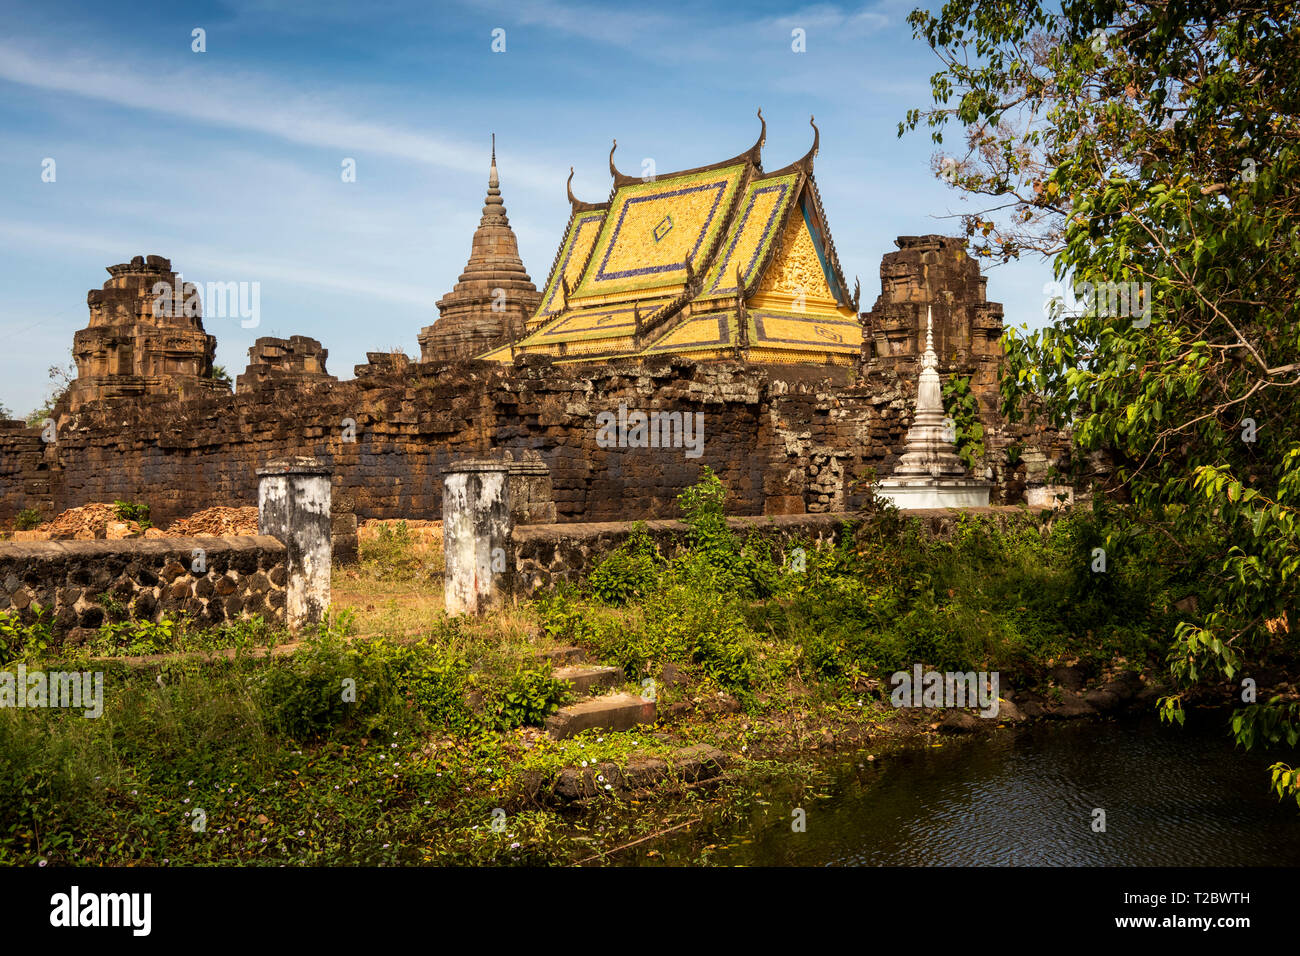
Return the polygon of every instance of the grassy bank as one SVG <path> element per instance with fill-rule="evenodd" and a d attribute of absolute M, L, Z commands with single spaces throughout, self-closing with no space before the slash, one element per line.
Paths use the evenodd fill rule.
<path fill-rule="evenodd" d="M 887 748 L 894 741 L 934 730 L 926 716 L 890 708 L 882 687 L 890 672 L 912 668 L 997 671 L 1018 688 L 1051 685 L 1050 668 L 1064 659 L 1103 666 L 1158 667 L 1181 593 L 1129 544 L 1105 541 L 1097 519 L 1084 512 L 1059 520 L 1045 533 L 1033 522 L 964 521 L 950 541 L 933 541 L 895 513 L 872 514 L 836 548 L 788 547 L 735 537 L 722 519 L 723 488 L 710 476 L 680 500 L 692 533 L 688 550 L 668 561 L 639 533 L 601 563 L 584 583 L 474 622 L 448 620 L 395 599 L 429 589 L 431 561 L 397 531 L 363 542 L 362 564 L 338 578 L 359 600 L 284 656 L 266 653 L 288 636 L 256 621 L 212 632 L 171 625 L 111 624 L 86 648 L 55 650 L 41 627 L 2 626 L 6 665 L 105 671 L 105 708 L 98 720 L 67 711 L 0 709 L 0 862 L 170 865 L 218 863 L 299 864 L 554 863 L 599 859 L 637 839 L 743 803 L 741 795 L 775 776 L 817 788 L 816 750 Z M 611 794 L 580 810 L 536 798 L 537 784 L 562 768 L 648 755 L 671 760 L 678 747 L 709 742 L 734 757 L 727 781 L 716 792 L 672 782 L 631 806 Z M 552 741 L 537 728 L 567 697 L 544 655 L 566 644 L 584 647 L 592 661 L 621 666 L 627 689 L 656 695 L 661 720 L 637 731 Z M 208 649 L 234 647 L 225 659 L 182 658 L 147 667 L 90 660 L 93 655 Z M 1093 571 L 1093 550 L 1107 544 L 1113 557 L 1105 572 Z"/>

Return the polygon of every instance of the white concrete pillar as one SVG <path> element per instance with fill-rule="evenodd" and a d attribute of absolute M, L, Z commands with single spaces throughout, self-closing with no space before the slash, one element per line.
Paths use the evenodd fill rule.
<path fill-rule="evenodd" d="M 470 460 L 451 465 L 444 474 L 443 505 L 446 612 L 450 615 L 477 614 L 503 604 L 509 587 L 509 552 L 511 527 L 508 467 L 504 462 Z"/>
<path fill-rule="evenodd" d="M 316 624 L 323 620 L 330 604 L 330 582 L 332 555 L 331 526 L 331 469 L 314 458 L 297 457 L 272 461 L 257 471 L 259 478 L 259 533 L 277 537 L 287 548 L 286 623 L 293 629 Z"/>

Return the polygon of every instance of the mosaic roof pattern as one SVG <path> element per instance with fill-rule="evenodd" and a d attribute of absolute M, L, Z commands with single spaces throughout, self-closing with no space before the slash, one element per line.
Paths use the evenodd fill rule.
<path fill-rule="evenodd" d="M 754 310 L 748 312 L 749 339 L 752 348 L 770 347 L 790 351 L 814 350 L 824 352 L 856 353 L 861 349 L 862 329 L 856 318 L 809 313 L 786 312 L 770 310 Z"/>
<path fill-rule="evenodd" d="M 707 254 L 731 206 L 746 167 L 743 163 L 723 168 L 668 177 L 651 182 L 620 187 L 611 202 L 588 266 L 573 296 L 577 298 L 677 285 L 686 281 L 686 259 L 698 268 L 701 257 Z"/>
<path fill-rule="evenodd" d="M 580 273 L 599 231 L 605 215 L 604 209 L 575 214 L 564 240 L 548 285 L 544 291 L 541 305 L 531 321 L 535 323 L 560 313 L 563 309 L 562 277 L 567 280 L 571 291 L 576 284 Z"/>
<path fill-rule="evenodd" d="M 597 339 L 633 335 L 636 327 L 636 312 L 639 308 L 642 321 L 648 320 L 669 303 L 669 298 L 652 301 L 577 310 L 568 313 L 528 337 L 521 345 L 544 344 L 551 341 L 571 341 Z"/>
<path fill-rule="evenodd" d="M 746 286 L 753 280 L 784 220 L 791 201 L 797 178 L 795 173 L 779 177 L 758 180 L 750 184 L 740 202 L 732 227 L 720 248 L 715 264 L 704 281 L 700 298 L 720 297 L 737 293 L 735 278 L 738 266 Z"/>
<path fill-rule="evenodd" d="M 683 352 L 704 349 L 719 349 L 735 345 L 735 311 L 719 311 L 692 316 L 673 329 L 643 351 L 644 355 Z"/>

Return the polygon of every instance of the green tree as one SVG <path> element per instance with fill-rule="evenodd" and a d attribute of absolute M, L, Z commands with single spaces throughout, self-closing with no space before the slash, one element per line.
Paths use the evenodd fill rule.
<path fill-rule="evenodd" d="M 54 417 L 54 410 L 78 375 L 75 362 L 70 360 L 65 364 L 57 364 L 49 366 L 47 375 L 52 387 L 43 405 L 34 409 L 24 418 L 28 427 L 38 427 L 47 419 Z"/>
<path fill-rule="evenodd" d="M 1013 416 L 1035 395 L 1057 423 L 1070 423 L 1081 451 L 1107 449 L 1116 465 L 1115 481 L 1133 500 L 1129 516 L 1144 532 L 1169 542 L 1168 555 L 1198 582 L 1200 612 L 1187 615 L 1171 637 L 1170 666 L 1180 691 L 1162 703 L 1166 718 L 1181 720 L 1183 691 L 1199 681 L 1247 679 L 1265 660 L 1297 650 L 1296 582 L 1300 564 L 1300 304 L 1297 300 L 1300 236 L 1300 9 L 1291 3 L 1218 0 L 1187 4 L 1068 0 L 1056 11 L 1031 0 L 950 0 L 937 15 L 916 9 L 908 20 L 943 62 L 932 80 L 933 107 L 908 113 L 899 133 L 925 125 L 938 145 L 952 125 L 963 132 L 962 149 L 935 162 L 944 177 L 961 191 L 987 199 L 963 224 L 977 254 L 1006 261 L 1032 251 L 1051 257 L 1056 277 L 1084 292 L 1082 308 L 1057 308 L 1055 322 L 1038 331 L 1007 330 L 1003 406 Z M 1277 696 L 1238 708 L 1231 725 L 1241 744 L 1300 742 L 1300 701 Z M 1300 773 L 1278 763 L 1272 780 L 1279 793 L 1300 795 Z"/>

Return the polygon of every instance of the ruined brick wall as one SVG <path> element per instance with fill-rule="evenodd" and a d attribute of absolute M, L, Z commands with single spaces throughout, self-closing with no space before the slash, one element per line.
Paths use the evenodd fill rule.
<path fill-rule="evenodd" d="M 87 406 L 60 423 L 56 445 L 43 448 L 36 430 L 0 431 L 0 500 L 9 511 L 38 504 L 57 512 L 86 502 L 125 499 L 149 504 L 157 525 L 214 505 L 256 505 L 256 468 L 277 457 L 311 455 L 332 466 L 335 502 L 361 518 L 440 518 L 443 470 L 454 461 L 511 451 L 517 461 L 530 450 L 548 467 L 558 522 L 677 517 L 676 495 L 710 466 L 729 489 L 728 511 L 737 514 L 793 514 L 841 511 L 854 506 L 853 480 L 871 472 L 886 476 L 901 452 L 915 394 L 899 383 L 849 384 L 846 370 L 786 372 L 731 363 L 698 364 L 679 358 L 643 365 L 555 366 L 542 357 L 527 357 L 517 365 L 382 363 L 359 367 L 352 381 L 318 384 L 309 394 L 271 384 L 252 391 L 181 402 L 159 398 Z M 679 448 L 601 447 L 597 414 L 627 409 L 703 414 L 704 442 L 698 458 Z"/>
<path fill-rule="evenodd" d="M 284 623 L 286 568 L 285 546 L 269 535 L 248 537 L 95 541 L 0 542 L 0 612 L 15 613 L 25 621 L 33 620 L 38 608 L 53 615 L 56 631 L 74 644 L 109 619 L 114 608 L 136 620 L 158 620 L 165 615 L 175 618 L 183 613 L 201 627 L 258 614 L 272 622 Z M 193 574 L 193 549 L 204 550 L 204 571 Z"/>
<path fill-rule="evenodd" d="M 41 511 L 43 520 L 53 517 L 53 498 L 46 458 L 46 444 L 41 438 L 41 428 L 28 429 L 22 421 L 0 421 L 0 525 L 11 526 L 19 512 L 29 508 Z"/>

